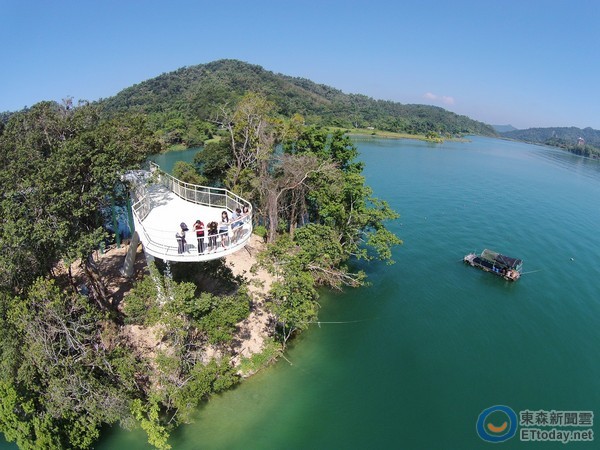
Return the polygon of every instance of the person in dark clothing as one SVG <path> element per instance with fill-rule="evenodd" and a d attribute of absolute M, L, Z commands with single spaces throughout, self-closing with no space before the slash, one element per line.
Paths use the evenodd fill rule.
<path fill-rule="evenodd" d="M 231 218 L 231 222 L 232 238 L 233 243 L 237 243 L 241 235 L 242 229 L 242 210 L 238 207 L 233 213 Z"/>
<path fill-rule="evenodd" d="M 196 233 L 198 244 L 198 252 L 199 254 L 204 253 L 204 242 L 205 228 L 203 222 L 199 219 L 195 221 L 194 228 L 194 229 Z"/>
<path fill-rule="evenodd" d="M 215 251 L 217 247 L 217 243 L 218 225 L 216 221 L 212 221 L 207 224 L 209 240 L 210 250 L 211 251 Z"/>

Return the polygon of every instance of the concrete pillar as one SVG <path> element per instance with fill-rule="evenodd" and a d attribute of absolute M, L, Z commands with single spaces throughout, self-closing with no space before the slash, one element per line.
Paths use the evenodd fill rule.
<path fill-rule="evenodd" d="M 132 236 L 122 269 L 121 270 L 121 274 L 126 277 L 131 277 L 134 272 L 134 266 L 137 252 L 137 248 L 140 242 L 139 236 L 137 232 L 138 231 L 134 231 Z"/>

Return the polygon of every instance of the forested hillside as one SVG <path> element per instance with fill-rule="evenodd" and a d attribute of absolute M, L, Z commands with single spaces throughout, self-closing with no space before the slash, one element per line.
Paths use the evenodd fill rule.
<path fill-rule="evenodd" d="M 533 128 L 522 130 L 517 130 L 501 133 L 501 137 L 539 144 L 549 145 L 562 148 L 579 155 L 595 158 L 600 158 L 600 131 L 590 128 L 581 129 L 576 127 L 552 127 L 548 128 Z M 581 142 L 580 138 L 584 139 Z"/>
<path fill-rule="evenodd" d="M 117 112 L 143 112 L 149 115 L 150 123 L 163 138 L 166 145 L 181 144 L 191 146 L 201 144 L 214 133 L 215 129 L 211 120 L 219 114 L 222 106 L 235 104 L 246 92 L 256 92 L 264 95 L 275 104 L 279 115 L 287 117 L 297 114 L 303 116 L 307 124 L 353 128 L 373 127 L 381 130 L 414 134 L 424 134 L 431 132 L 452 136 L 468 134 L 495 135 L 495 131 L 488 125 L 434 106 L 418 105 L 405 105 L 391 101 L 375 100 L 364 95 L 346 94 L 337 89 L 307 80 L 273 73 L 258 66 L 234 60 L 220 60 L 211 63 L 181 68 L 173 72 L 166 73 L 123 90 L 115 96 L 101 101 L 105 113 L 111 115 Z"/>

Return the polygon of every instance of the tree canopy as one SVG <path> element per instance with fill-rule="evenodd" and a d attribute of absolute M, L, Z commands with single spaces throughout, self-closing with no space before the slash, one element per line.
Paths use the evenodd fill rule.
<path fill-rule="evenodd" d="M 128 418 L 131 398 L 139 394 L 135 375 L 138 363 L 131 353 L 124 352 L 112 337 L 115 310 L 92 256 L 107 238 L 104 210 L 124 193 L 119 187 L 121 173 L 136 166 L 161 148 L 141 116 L 124 114 L 109 119 L 101 118 L 97 106 L 82 102 L 76 106 L 68 98 L 64 103 L 42 102 L 25 111 L 11 115 L 0 133 L 0 179 L 3 189 L 0 199 L 0 209 L 3 220 L 0 229 L 0 325 L 3 335 L 0 350 L 0 428 L 8 440 L 15 440 L 21 448 L 89 448 L 97 438 L 101 427 Z M 71 285 L 56 272 L 58 261 L 72 262 L 79 259 L 86 277 L 87 295 L 83 295 L 71 278 Z"/>
<path fill-rule="evenodd" d="M 94 278 L 93 265 L 88 258 L 106 237 L 103 212 L 113 199 L 123 194 L 115 189 L 123 172 L 138 165 L 150 154 L 160 149 L 141 116 L 121 116 L 106 120 L 100 117 L 97 106 L 85 103 L 75 106 L 68 101 L 61 105 L 50 102 L 43 102 L 26 111 L 12 116 L 0 137 L 0 159 L 3 169 L 0 173 L 0 181 L 3 187 L 0 208 L 4 223 L 0 230 L 0 286 L 19 292 L 40 276 L 48 274 L 57 261 L 82 259 L 90 278 Z M 102 286 L 91 282 L 95 289 L 94 298 L 99 302 L 106 302 Z"/>
<path fill-rule="evenodd" d="M 229 135 L 222 140 L 229 144 L 229 151 L 221 153 L 220 168 L 221 179 L 217 181 L 252 201 L 255 219 L 267 229 L 268 250 L 262 257 L 262 264 L 278 277 L 271 293 L 272 310 L 278 318 L 284 343 L 296 330 L 300 330 L 316 316 L 318 308 L 316 287 L 323 286 L 340 289 L 344 286 L 360 286 L 364 281 L 364 273 L 351 271 L 349 264 L 352 259 L 381 259 L 391 263 L 392 247 L 401 243 L 400 239 L 386 229 L 385 223 L 398 217 L 386 202 L 374 197 L 362 174 L 363 163 L 357 161 L 358 151 L 348 136 L 341 131 L 330 132 L 317 126 L 307 126 L 299 114 L 285 121 L 275 115 L 273 106 L 263 94 L 248 93 L 232 108 L 223 108 L 216 121 Z M 207 154 L 200 152 L 197 161 L 213 161 L 215 152 L 212 147 Z M 210 165 L 198 165 L 201 176 L 207 176 L 203 171 Z"/>

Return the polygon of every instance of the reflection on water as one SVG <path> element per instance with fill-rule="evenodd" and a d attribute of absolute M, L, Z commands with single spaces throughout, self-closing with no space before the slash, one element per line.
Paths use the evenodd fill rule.
<path fill-rule="evenodd" d="M 567 151 L 551 147 L 532 145 L 530 145 L 531 150 L 539 159 L 546 160 L 552 164 L 560 167 L 565 170 L 576 173 L 583 176 L 597 178 L 600 174 L 600 159 L 595 159 L 579 156 L 571 153 Z"/>

